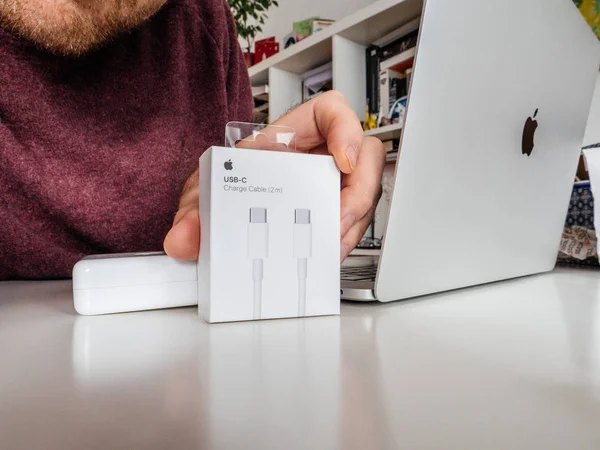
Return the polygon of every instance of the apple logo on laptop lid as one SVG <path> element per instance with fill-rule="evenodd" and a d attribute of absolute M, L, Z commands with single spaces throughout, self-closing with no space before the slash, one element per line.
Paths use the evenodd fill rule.
<path fill-rule="evenodd" d="M 522 152 L 524 155 L 531 156 L 535 145 L 534 139 L 535 137 L 535 133 L 538 127 L 538 123 L 536 119 L 539 109 L 536 109 L 532 117 L 528 117 L 525 123 L 523 131 L 522 142 Z"/>

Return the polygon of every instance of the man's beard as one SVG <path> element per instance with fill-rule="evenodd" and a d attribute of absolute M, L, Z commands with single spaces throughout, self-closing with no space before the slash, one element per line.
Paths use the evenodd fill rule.
<path fill-rule="evenodd" d="M 132 29 L 145 21 L 156 12 L 168 0 L 0 0 L 0 23 L 3 27 L 53 53 L 70 56 L 79 56 L 99 46 L 122 32 Z"/>

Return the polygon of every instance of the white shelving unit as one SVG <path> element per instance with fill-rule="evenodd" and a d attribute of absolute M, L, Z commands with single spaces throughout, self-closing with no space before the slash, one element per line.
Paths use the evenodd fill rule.
<path fill-rule="evenodd" d="M 373 136 L 378 138 L 383 141 L 395 139 L 399 139 L 401 134 L 402 128 L 402 124 L 395 124 L 381 127 L 365 132 L 365 136 Z"/>
<path fill-rule="evenodd" d="M 249 69 L 250 80 L 253 85 L 269 84 L 270 97 L 270 117 L 272 121 L 283 115 L 291 108 L 302 101 L 302 74 L 331 61 L 333 65 L 333 87 L 345 95 L 352 107 L 360 118 L 364 118 L 366 101 L 366 48 L 378 39 L 419 16 L 423 7 L 423 0 L 379 0 L 371 5 L 345 18 Z M 401 127 L 391 126 L 396 128 L 386 130 L 389 134 L 371 134 L 387 138 L 396 138 L 400 136 Z"/>
<path fill-rule="evenodd" d="M 347 17 L 272 57 L 250 68 L 249 73 L 252 86 L 268 85 L 270 121 L 274 121 L 302 101 L 303 84 L 302 75 L 311 70 L 332 61 L 333 88 L 341 92 L 347 99 L 359 118 L 363 119 L 365 115 L 366 97 L 366 49 L 375 41 L 420 16 L 423 8 L 423 0 L 378 0 L 368 7 Z M 368 131 L 364 135 L 377 137 L 383 141 L 400 138 L 403 124 L 395 124 Z M 366 256 L 378 256 L 381 250 L 358 249 L 351 254 Z"/>

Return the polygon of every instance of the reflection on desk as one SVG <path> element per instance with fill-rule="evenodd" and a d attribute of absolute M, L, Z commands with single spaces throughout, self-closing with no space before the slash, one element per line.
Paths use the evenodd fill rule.
<path fill-rule="evenodd" d="M 309 443 L 314 439 L 328 448 L 336 448 L 338 423 L 332 423 L 339 415 L 339 317 L 325 317 L 308 320 L 287 320 L 206 325 L 188 310 L 98 317 L 76 317 L 73 332 L 73 372 L 79 385 L 101 397 L 115 391 L 127 393 L 143 392 L 159 381 L 162 392 L 161 404 L 153 407 L 168 412 L 169 416 L 198 430 L 218 448 L 234 448 L 237 440 L 257 439 L 269 448 L 275 448 L 284 436 Z M 296 420 L 309 428 L 323 424 L 322 432 L 307 436 L 288 419 L 291 412 Z M 320 403 L 322 407 L 316 410 L 312 406 Z M 135 408 L 129 414 L 140 414 Z"/>
<path fill-rule="evenodd" d="M 342 316 L 228 324 L 206 325 L 193 308 L 96 317 L 78 317 L 72 309 L 69 282 L 0 283 L 0 448 L 15 449 L 117 448 L 290 449 L 528 449 L 561 450 L 567 448 L 597 450 L 600 446 L 600 343 L 599 272 L 559 272 L 392 304 L 343 304 Z"/>

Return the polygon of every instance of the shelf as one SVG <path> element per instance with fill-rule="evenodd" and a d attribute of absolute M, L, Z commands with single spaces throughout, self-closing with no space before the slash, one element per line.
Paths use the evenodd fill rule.
<path fill-rule="evenodd" d="M 268 102 L 269 100 L 269 94 L 267 93 L 265 94 L 260 94 L 253 97 L 255 101 L 259 101 Z"/>
<path fill-rule="evenodd" d="M 269 83 L 269 69 L 273 67 L 297 74 L 302 74 L 316 67 L 332 61 L 332 50 L 331 41 L 333 35 L 328 27 L 271 57 L 254 66 L 249 69 L 250 80 L 252 85 Z"/>
<path fill-rule="evenodd" d="M 403 72 L 413 66 L 414 59 L 416 55 L 416 47 L 414 47 L 402 53 L 381 62 L 380 66 L 380 70 L 393 70 L 397 72 Z"/>
<path fill-rule="evenodd" d="M 253 85 L 268 83 L 269 73 L 269 68 L 277 68 L 295 74 L 300 74 L 332 60 L 332 37 L 337 35 L 361 45 L 368 46 L 378 39 L 420 15 L 423 7 L 423 0 L 380 0 L 367 7 L 341 20 L 254 66 L 249 69 L 250 80 Z"/>
<path fill-rule="evenodd" d="M 355 249 L 349 254 L 352 256 L 378 256 L 382 253 L 380 249 Z"/>
<path fill-rule="evenodd" d="M 381 127 L 371 130 L 365 132 L 365 136 L 371 136 L 379 138 L 381 141 L 385 141 L 395 139 L 400 139 L 402 128 L 402 124 L 397 123 L 399 124 L 395 124 Z"/>
<path fill-rule="evenodd" d="M 254 107 L 254 111 L 259 112 L 268 113 L 269 108 L 269 104 L 267 103 L 264 104 L 256 107 Z"/>

